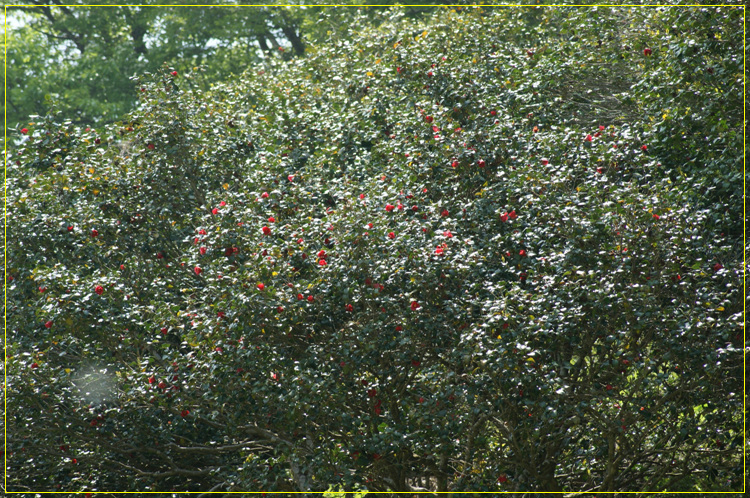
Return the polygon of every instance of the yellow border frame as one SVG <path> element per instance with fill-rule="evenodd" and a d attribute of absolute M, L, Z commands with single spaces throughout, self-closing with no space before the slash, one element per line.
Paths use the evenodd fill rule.
<path fill-rule="evenodd" d="M 102 491 L 28 492 L 7 491 L 7 326 L 7 142 L 7 50 L 8 38 L 7 11 L 8 5 L 4 5 L 4 195 L 3 230 L 4 238 L 4 309 L 4 340 L 3 344 L 4 358 L 3 413 L 4 423 L 3 474 L 4 478 L 3 487 L 7 494 L 163 494 L 169 495 L 186 494 L 202 494 L 206 492 L 106 492 Z M 746 250 L 747 244 L 745 222 L 746 218 L 746 153 L 746 18 L 743 23 L 743 296 L 747 296 L 746 277 Z M 716 4 L 712 5 L 700 4 L 679 5 L 661 4 L 640 5 L 630 4 L 544 4 L 540 5 L 518 4 L 486 4 L 464 5 L 431 5 L 437 7 L 633 7 L 736 7 L 746 8 L 741 4 Z M 55 4 L 50 7 L 239 7 L 300 7 L 305 6 L 328 7 L 393 7 L 395 4 L 371 5 L 309 4 L 285 5 L 273 4 L 251 5 L 205 5 L 201 4 L 185 5 L 177 4 L 157 5 L 121 4 L 111 5 L 89 4 L 79 5 Z M 743 435 L 743 495 L 746 490 L 746 450 L 748 445 L 746 438 L 746 350 L 746 325 L 743 329 Z M 270 494 L 324 494 L 324 492 L 246 492 L 220 492 L 224 494 L 245 494 L 263 496 Z M 398 493 L 369 491 L 365 494 L 466 494 L 459 492 L 420 492 Z M 535 492 L 532 494 L 612 494 L 612 492 Z M 697 494 L 693 492 L 617 492 L 623 494 Z M 493 491 L 489 492 L 465 492 L 479 494 L 501 494 L 514 493 L 509 491 Z M 743 323 L 746 323 L 746 299 L 743 299 Z M 429 7 L 430 5 L 403 4 L 404 7 Z M 13 5 L 14 8 L 38 7 L 34 5 Z M 701 494 L 728 494 L 723 492 L 705 492 Z"/>

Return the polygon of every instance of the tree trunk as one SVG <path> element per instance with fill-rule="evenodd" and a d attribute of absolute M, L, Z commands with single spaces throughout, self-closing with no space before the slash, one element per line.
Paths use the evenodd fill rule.
<path fill-rule="evenodd" d="M 290 26 L 282 28 L 282 31 L 286 37 L 291 43 L 294 50 L 297 55 L 303 55 L 305 50 L 305 46 L 295 28 Z"/>

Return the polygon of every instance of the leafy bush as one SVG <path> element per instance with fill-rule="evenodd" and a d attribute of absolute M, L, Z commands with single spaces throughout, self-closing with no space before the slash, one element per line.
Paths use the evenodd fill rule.
<path fill-rule="evenodd" d="M 388 19 L 374 33 L 345 35 L 309 49 L 306 58 L 247 73 L 204 94 L 189 89 L 196 74 L 163 69 L 135 80 L 141 107 L 118 124 L 99 130 L 81 129 L 50 114 L 29 126 L 8 165 L 8 408 L 8 489 L 71 491 L 520 491 L 737 491 L 741 485 L 743 336 L 739 188 L 738 112 L 741 9 L 559 9 L 438 10 L 426 21 L 405 20 L 398 9 L 379 13 Z M 688 74 L 704 62 L 681 56 L 693 39 L 715 70 L 688 82 Z M 654 31 L 675 22 L 680 30 Z"/>

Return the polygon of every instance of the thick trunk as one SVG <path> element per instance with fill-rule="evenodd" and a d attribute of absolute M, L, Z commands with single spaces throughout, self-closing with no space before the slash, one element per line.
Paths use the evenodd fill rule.
<path fill-rule="evenodd" d="M 146 30 L 141 26 L 137 25 L 133 25 L 131 28 L 131 37 L 133 41 L 134 45 L 134 52 L 140 55 L 147 55 L 147 50 L 144 39 L 144 35 L 146 34 Z"/>
<path fill-rule="evenodd" d="M 305 50 L 305 46 L 297 32 L 294 27 L 285 27 L 281 29 L 285 36 L 291 43 L 294 50 L 297 55 L 303 55 Z"/>
<path fill-rule="evenodd" d="M 440 456 L 439 465 L 439 473 L 437 477 L 437 490 L 439 493 L 443 493 L 447 492 L 447 463 L 448 459 L 446 454 L 448 453 L 442 452 Z"/>

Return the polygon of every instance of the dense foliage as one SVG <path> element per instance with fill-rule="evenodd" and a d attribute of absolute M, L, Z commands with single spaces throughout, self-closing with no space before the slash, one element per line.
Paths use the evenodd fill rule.
<path fill-rule="evenodd" d="M 156 70 L 166 62 L 182 73 L 196 66 L 203 66 L 202 77 L 189 81 L 194 90 L 208 90 L 212 82 L 230 79 L 253 65 L 279 58 L 286 60 L 302 55 L 308 42 L 327 43 L 334 26 L 351 24 L 356 8 L 309 6 L 302 9 L 289 2 L 290 8 L 270 8 L 267 1 L 223 1 L 220 8 L 207 6 L 205 1 L 187 1 L 143 0 L 136 2 L 101 0 L 92 8 L 87 0 L 50 1 L 46 0 L 9 0 L 7 9 L 9 38 L 6 57 L 9 69 L 5 89 L 7 101 L 7 124 L 10 128 L 23 127 L 31 114 L 46 114 L 53 105 L 63 120 L 70 119 L 74 124 L 97 125 L 112 123 L 131 110 L 137 101 L 129 80 L 132 75 Z M 428 9 L 413 6 L 406 9 L 407 16 L 418 17 Z M 371 18 L 359 27 L 370 25 Z M 182 7 L 169 7 L 170 2 Z"/>
<path fill-rule="evenodd" d="M 120 122 L 94 131 L 45 115 L 20 131 L 8 165 L 8 487 L 15 491 L 324 491 L 330 489 L 385 491 L 737 491 L 742 489 L 743 412 L 742 163 L 742 8 L 550 9 L 440 9 L 423 21 L 405 19 L 401 10 L 381 11 L 378 30 L 331 37 L 330 43 L 309 46 L 306 57 L 257 68 L 203 93 L 191 89 L 201 70 L 182 72 L 168 66 L 134 80 L 140 107 Z"/>

